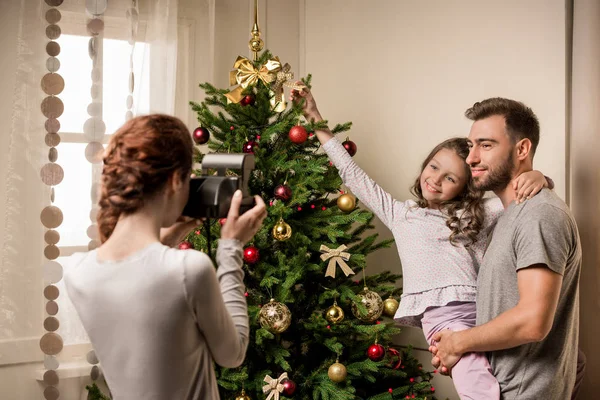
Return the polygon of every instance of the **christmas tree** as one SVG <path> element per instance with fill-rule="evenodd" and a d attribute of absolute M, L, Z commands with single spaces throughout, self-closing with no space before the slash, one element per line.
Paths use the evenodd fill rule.
<path fill-rule="evenodd" d="M 250 45 L 255 54 L 254 61 L 239 56 L 230 75 L 233 89 L 219 89 L 208 83 L 200 84 L 207 96 L 202 103 L 190 102 L 200 124 L 193 134 L 196 144 L 207 144 L 211 153 L 254 153 L 256 166 L 249 183 L 251 194 L 261 196 L 268 205 L 268 215 L 262 228 L 244 250 L 245 283 L 251 329 L 250 343 L 244 364 L 236 369 L 216 368 L 221 399 L 402 399 L 406 398 L 433 399 L 432 373 L 424 371 L 408 349 L 396 349 L 390 345 L 393 337 L 399 333 L 392 320 L 400 290 L 394 284 L 401 276 L 388 272 L 367 276 L 367 254 L 391 245 L 392 240 L 378 241 L 378 235 L 371 233 L 374 214 L 357 206 L 354 196 L 341 190 L 341 179 L 311 132 L 326 126 L 326 122 L 312 123 L 302 120 L 302 104 L 285 104 L 284 86 L 295 86 L 289 65 L 283 65 L 268 50 L 259 55 L 262 45 L 256 23 Z M 212 221 L 209 229 L 192 233 L 180 247 L 215 252 L 216 243 L 209 250 L 207 236 L 219 237 L 222 221 Z M 337 134 L 350 130 L 351 123 L 334 126 L 332 133 Z M 357 146 L 347 139 L 344 145 L 352 156 Z M 203 153 L 198 149 L 196 162 L 202 163 Z M 310 75 L 301 82 L 310 88 Z"/>

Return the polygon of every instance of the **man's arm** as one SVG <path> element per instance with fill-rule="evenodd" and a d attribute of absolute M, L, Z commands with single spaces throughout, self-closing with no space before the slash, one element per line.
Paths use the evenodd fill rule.
<path fill-rule="evenodd" d="M 455 332 L 449 331 L 443 331 L 434 336 L 434 340 L 438 342 L 437 346 L 437 355 L 444 366 L 452 367 L 464 353 L 493 351 L 510 348 L 528 343 L 542 341 L 549 332 L 552 326 L 562 283 L 562 276 L 552 271 L 544 265 L 539 264 L 521 269 L 517 272 L 518 286 L 520 300 L 517 305 L 485 324 L 467 330 Z"/>

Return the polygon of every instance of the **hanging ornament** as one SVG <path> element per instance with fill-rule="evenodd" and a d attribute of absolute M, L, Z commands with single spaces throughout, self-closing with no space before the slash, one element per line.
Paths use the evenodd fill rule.
<path fill-rule="evenodd" d="M 219 221 L 219 223 L 222 227 L 226 222 L 226 218 L 220 218 Z"/>
<path fill-rule="evenodd" d="M 328 375 L 330 379 L 334 382 L 338 383 L 342 382 L 346 379 L 347 375 L 347 370 L 345 366 L 343 364 L 339 363 L 339 360 L 335 360 L 337 361 L 329 367 L 328 371 Z"/>
<path fill-rule="evenodd" d="M 245 95 L 240 102 L 241 105 L 246 106 L 252 106 L 255 102 L 255 96 L 252 94 L 247 94 L 249 95 Z"/>
<path fill-rule="evenodd" d="M 399 307 L 399 303 L 397 300 L 390 296 L 390 297 L 386 299 L 383 303 L 383 314 L 387 316 L 392 318 L 394 317 L 396 312 Z"/>
<path fill-rule="evenodd" d="M 303 126 L 299 125 L 296 125 L 291 128 L 289 132 L 289 137 L 292 142 L 297 144 L 301 144 L 305 142 L 308 138 L 308 134 L 306 130 Z"/>
<path fill-rule="evenodd" d="M 264 380 L 265 384 L 262 389 L 264 394 L 268 394 L 267 400 L 280 400 L 280 393 L 283 393 L 284 387 L 281 381 L 288 379 L 287 372 L 283 372 L 276 380 L 268 375 L 265 376 Z"/>
<path fill-rule="evenodd" d="M 286 184 L 287 182 L 283 183 L 285 184 L 279 185 L 274 189 L 274 194 L 276 198 L 283 201 L 289 201 L 292 195 L 292 191 L 290 187 Z"/>
<path fill-rule="evenodd" d="M 325 253 L 320 256 L 322 261 L 330 260 L 326 272 L 325 276 L 335 278 L 336 264 L 339 264 L 342 270 L 346 276 L 353 275 L 354 271 L 347 265 L 345 261 L 348 261 L 351 257 L 350 253 L 344 252 L 347 248 L 345 245 L 341 245 L 336 249 L 331 249 L 324 245 L 320 245 L 320 252 Z"/>
<path fill-rule="evenodd" d="M 365 286 L 362 292 L 356 295 L 359 300 L 366 308 L 366 314 L 361 314 L 355 302 L 352 303 L 351 308 L 352 312 L 356 318 L 364 322 L 371 323 L 378 319 L 381 315 L 383 311 L 383 302 L 381 298 L 378 293 L 371 291 Z"/>
<path fill-rule="evenodd" d="M 192 243 L 188 241 L 184 241 L 180 243 L 179 242 L 178 248 L 182 250 L 192 249 L 194 248 Z"/>
<path fill-rule="evenodd" d="M 255 141 L 251 140 L 244 143 L 242 150 L 245 153 L 254 154 L 254 148 L 258 146 L 258 143 Z"/>
<path fill-rule="evenodd" d="M 282 394 L 289 397 L 293 395 L 294 394 L 296 389 L 296 385 L 295 382 L 290 379 L 286 379 L 281 382 L 281 383 L 284 387 Z"/>
<path fill-rule="evenodd" d="M 388 352 L 391 356 L 389 357 L 394 357 L 398 358 L 396 360 L 392 360 L 389 366 L 393 369 L 399 369 L 401 365 L 402 360 L 401 359 L 401 353 L 397 350 L 393 348 L 388 348 Z"/>
<path fill-rule="evenodd" d="M 338 197 L 337 201 L 337 205 L 339 209 L 346 213 L 348 213 L 354 210 L 356 206 L 356 198 L 352 195 L 348 193 L 345 193 Z"/>
<path fill-rule="evenodd" d="M 254 264 L 258 262 L 260 258 L 259 253 L 259 249 L 254 246 L 249 246 L 244 249 L 243 256 L 244 261 L 249 264 Z"/>
<path fill-rule="evenodd" d="M 283 241 L 287 240 L 291 237 L 292 233 L 292 229 L 289 224 L 286 223 L 283 219 L 284 218 L 280 218 L 279 222 L 273 227 L 272 233 L 275 239 L 279 241 Z"/>
<path fill-rule="evenodd" d="M 193 139 L 196 144 L 201 145 L 207 143 L 210 138 L 210 135 L 209 130 L 203 127 L 197 127 L 193 132 Z"/>
<path fill-rule="evenodd" d="M 259 321 L 262 327 L 272 333 L 282 333 L 291 325 L 291 313 L 288 307 L 284 304 L 271 299 L 270 302 L 263 306 L 259 314 Z"/>
<path fill-rule="evenodd" d="M 325 317 L 327 321 L 333 324 L 336 324 L 343 321 L 344 319 L 344 313 L 342 308 L 338 306 L 336 301 L 334 301 L 334 304 L 326 310 Z"/>
<path fill-rule="evenodd" d="M 386 352 L 384 347 L 382 345 L 378 344 L 376 339 L 375 343 L 370 346 L 369 347 L 367 351 L 367 355 L 369 359 L 376 362 L 382 360 L 384 357 Z"/>
<path fill-rule="evenodd" d="M 352 141 L 347 138 L 346 139 L 342 144 L 349 154 L 350 156 L 354 156 L 356 154 L 357 150 L 357 145 Z"/>
<path fill-rule="evenodd" d="M 237 400 L 251 400 L 251 398 L 246 394 L 244 389 L 242 389 L 241 393 L 234 399 Z"/>

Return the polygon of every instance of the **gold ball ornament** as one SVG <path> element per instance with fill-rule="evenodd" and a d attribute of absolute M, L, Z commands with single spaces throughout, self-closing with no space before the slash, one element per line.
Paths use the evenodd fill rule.
<path fill-rule="evenodd" d="M 244 390 L 242 389 L 241 393 L 234 399 L 237 400 L 251 400 L 251 398 L 247 395 L 246 394 Z"/>
<path fill-rule="evenodd" d="M 261 52 L 264 47 L 264 42 L 261 38 L 257 37 L 253 38 L 249 41 L 249 47 L 251 51 L 256 52 Z"/>
<path fill-rule="evenodd" d="M 395 299 L 391 297 L 388 297 L 383 303 L 383 314 L 387 316 L 392 318 L 394 317 L 396 312 L 399 307 L 399 302 Z"/>
<path fill-rule="evenodd" d="M 328 375 L 331 381 L 338 383 L 342 382 L 346 379 L 347 375 L 347 370 L 345 366 L 337 361 L 329 367 L 328 371 Z"/>
<path fill-rule="evenodd" d="M 273 333 L 282 333 L 291 325 L 291 313 L 288 307 L 284 304 L 271 299 L 270 302 L 263 306 L 259 314 L 259 322 L 262 327 Z"/>
<path fill-rule="evenodd" d="M 375 292 L 370 291 L 366 286 L 361 293 L 357 294 L 359 301 L 366 307 L 367 313 L 362 315 L 355 302 L 353 302 L 351 308 L 352 312 L 356 318 L 364 322 L 371 323 L 378 319 L 381 315 L 383 311 L 383 301 L 379 294 Z"/>
<path fill-rule="evenodd" d="M 348 213 L 352 211 L 356 208 L 356 199 L 353 195 L 346 193 L 338 197 L 337 201 L 337 205 L 339 209 L 346 213 Z"/>
<path fill-rule="evenodd" d="M 333 303 L 335 304 L 333 305 L 326 310 L 326 314 L 325 317 L 327 321 L 333 324 L 336 324 L 344 320 L 344 313 L 341 307 L 338 306 L 337 303 Z"/>
<path fill-rule="evenodd" d="M 292 233 L 292 229 L 290 225 L 285 222 L 281 217 L 279 221 L 273 228 L 272 233 L 274 238 L 279 241 L 283 241 L 287 240 L 291 237 Z"/>

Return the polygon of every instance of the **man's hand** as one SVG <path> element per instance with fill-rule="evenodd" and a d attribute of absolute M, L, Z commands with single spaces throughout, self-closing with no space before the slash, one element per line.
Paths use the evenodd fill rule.
<path fill-rule="evenodd" d="M 459 361 L 463 354 L 456 350 L 456 332 L 449 330 L 443 330 L 443 331 L 436 333 L 433 337 L 434 344 L 429 347 L 429 351 L 433 354 L 432 365 L 437 368 L 441 367 L 440 371 L 442 374 L 449 375 L 453 366 Z"/>

